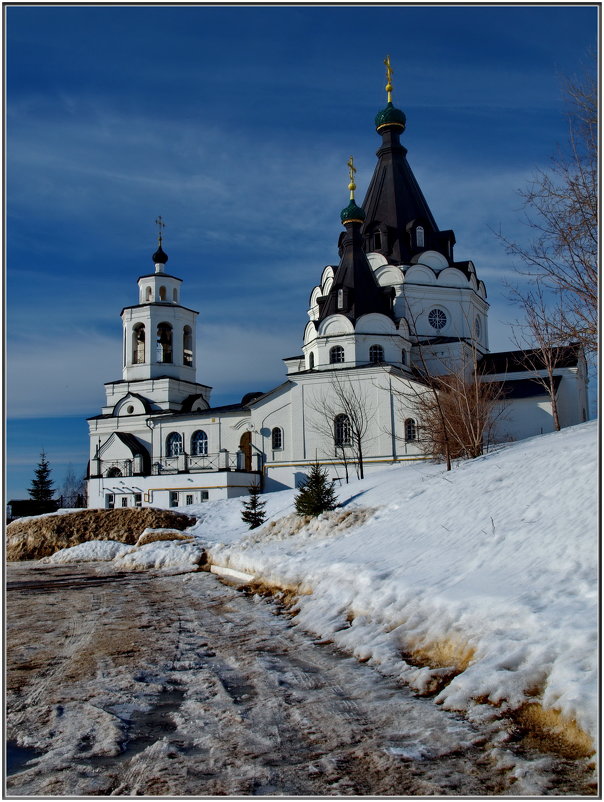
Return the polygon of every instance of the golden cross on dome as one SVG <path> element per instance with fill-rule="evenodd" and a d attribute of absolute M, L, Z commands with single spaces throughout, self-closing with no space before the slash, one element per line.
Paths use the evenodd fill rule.
<path fill-rule="evenodd" d="M 161 216 L 158 216 L 158 217 L 155 222 L 158 227 L 158 240 L 160 247 L 162 243 L 162 229 L 165 228 L 165 224 Z"/>
<path fill-rule="evenodd" d="M 387 83 L 385 87 L 388 94 L 388 102 L 392 102 L 392 94 L 393 87 L 391 81 L 393 70 L 391 66 L 390 60 L 390 56 L 388 54 L 384 62 L 386 67 L 386 71 Z"/>
<path fill-rule="evenodd" d="M 353 156 L 351 155 L 347 163 L 349 170 L 349 174 L 350 182 L 348 188 L 350 191 L 350 199 L 354 201 L 354 190 L 356 189 L 356 185 L 354 179 L 354 173 L 356 173 L 356 168 L 354 167 Z"/>

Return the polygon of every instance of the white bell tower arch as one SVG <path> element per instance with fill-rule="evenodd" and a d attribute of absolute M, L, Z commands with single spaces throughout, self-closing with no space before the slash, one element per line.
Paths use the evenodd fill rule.
<path fill-rule="evenodd" d="M 188 382 L 196 382 L 196 356 L 195 349 L 197 312 L 180 304 L 182 280 L 167 273 L 165 268 L 168 258 L 162 248 L 162 236 L 160 227 L 159 246 L 153 257 L 156 272 L 138 277 L 139 304 L 123 308 L 121 313 L 123 332 L 123 381 L 134 381 L 167 377 Z M 163 225 L 158 217 L 159 226 Z"/>

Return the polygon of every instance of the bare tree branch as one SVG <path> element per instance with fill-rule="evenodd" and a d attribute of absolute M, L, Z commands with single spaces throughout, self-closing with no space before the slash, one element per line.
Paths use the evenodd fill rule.
<path fill-rule="evenodd" d="M 598 198 L 598 96 L 596 80 L 590 76 L 582 81 L 568 81 L 565 88 L 570 107 L 567 149 L 553 157 L 551 169 L 538 171 L 527 188 L 518 192 L 525 203 L 524 223 L 534 232 L 529 245 L 523 245 L 501 234 L 497 234 L 509 253 L 518 257 L 524 266 L 517 268 L 520 274 L 533 277 L 558 296 L 559 313 L 554 324 L 558 340 L 562 342 L 580 342 L 588 352 L 596 352 L 598 344 L 598 276 L 599 257 Z"/>

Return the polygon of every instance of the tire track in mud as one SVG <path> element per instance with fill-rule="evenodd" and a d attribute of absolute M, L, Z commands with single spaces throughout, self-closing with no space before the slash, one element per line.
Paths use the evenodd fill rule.
<path fill-rule="evenodd" d="M 506 768 L 494 759 L 485 735 L 468 723 L 440 709 L 329 646 L 316 646 L 273 602 L 243 594 L 207 573 L 180 575 L 125 574 L 118 577 L 106 566 L 41 569 L 37 563 L 10 568 L 15 583 L 9 599 L 20 626 L 13 627 L 8 669 L 14 675 L 8 698 L 9 728 L 22 739 L 21 745 L 41 748 L 44 753 L 8 780 L 11 794 L 192 796 L 229 795 L 471 795 L 523 793 L 513 774 L 534 776 L 532 791 L 593 793 L 586 770 L 560 771 L 544 755 L 512 760 Z M 32 649 L 23 627 L 36 639 L 39 669 L 18 673 Z M 70 722 L 57 734 L 51 713 L 58 706 L 69 708 Z M 69 636 L 62 646 L 53 635 L 68 630 Z"/>

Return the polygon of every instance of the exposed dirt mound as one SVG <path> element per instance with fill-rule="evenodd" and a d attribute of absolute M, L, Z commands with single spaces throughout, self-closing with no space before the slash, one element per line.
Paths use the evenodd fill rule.
<path fill-rule="evenodd" d="M 181 530 L 195 523 L 196 519 L 185 514 L 157 508 L 126 508 L 110 510 L 93 509 L 15 521 L 7 526 L 7 561 L 15 561 L 39 559 L 53 554 L 60 549 L 71 547 L 90 540 L 112 540 L 134 545 L 145 528 L 171 528 Z"/>

